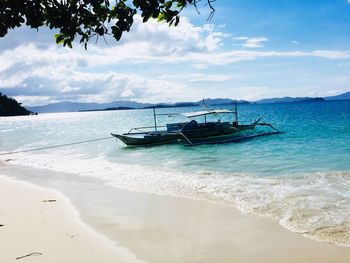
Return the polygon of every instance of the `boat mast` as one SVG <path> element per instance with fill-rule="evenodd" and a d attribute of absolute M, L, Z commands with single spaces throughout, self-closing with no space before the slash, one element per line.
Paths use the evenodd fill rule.
<path fill-rule="evenodd" d="M 203 102 L 203 108 L 206 110 L 208 110 L 208 108 L 206 104 L 205 103 L 204 97 L 202 100 Z M 205 123 L 207 123 L 206 115 L 204 115 Z"/>
<path fill-rule="evenodd" d="M 153 107 L 154 122 L 155 131 L 157 131 L 157 125 L 156 116 L 155 107 Z"/>
<path fill-rule="evenodd" d="M 237 104 L 237 100 L 235 100 L 234 106 L 234 110 L 235 120 L 238 125 L 238 117 Z"/>

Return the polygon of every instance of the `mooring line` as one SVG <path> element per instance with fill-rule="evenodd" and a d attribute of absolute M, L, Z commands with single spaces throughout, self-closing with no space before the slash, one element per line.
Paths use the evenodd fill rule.
<path fill-rule="evenodd" d="M 74 142 L 65 144 L 55 145 L 43 147 L 30 149 L 17 151 L 2 153 L 0 153 L 0 157 L 2 155 L 8 155 L 12 154 L 28 152 L 35 151 L 43 150 L 48 149 L 61 147 L 73 145 L 80 144 L 97 141 L 109 139 L 110 139 L 114 138 L 110 136 L 108 137 L 106 137 L 94 139 L 82 141 Z"/>

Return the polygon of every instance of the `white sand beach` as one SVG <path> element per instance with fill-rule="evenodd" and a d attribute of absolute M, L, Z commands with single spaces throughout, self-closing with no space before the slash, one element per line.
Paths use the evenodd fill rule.
<path fill-rule="evenodd" d="M 288 231 L 269 219 L 242 214 L 232 206 L 197 200 L 132 192 L 113 188 L 113 208 L 109 211 L 91 211 L 81 205 L 80 216 L 66 197 L 56 191 L 48 190 L 1 176 L 0 181 L 0 225 L 0 241 L 1 245 L 0 262 L 20 262 L 15 259 L 33 253 L 41 253 L 21 258 L 25 262 L 192 262 L 332 262 L 349 262 L 350 248 L 342 247 L 326 243 L 320 243 Z M 81 222 L 80 218 L 99 233 L 99 235 Z M 84 188 L 83 180 L 80 186 Z M 108 186 L 105 191 L 108 195 Z M 92 202 L 91 206 L 98 205 Z M 46 200 L 56 200 L 51 202 Z M 112 241 L 119 245 L 114 245 Z"/>
<path fill-rule="evenodd" d="M 0 177 L 0 262 L 4 263 L 17 262 L 96 262 L 116 262 L 116 258 L 122 262 L 143 262 L 138 260 L 127 250 L 116 246 L 110 241 L 101 235 L 95 232 L 80 221 L 77 211 L 73 208 L 68 199 L 59 193 L 51 190 L 47 190 L 24 182 L 17 181 L 4 177 Z"/>

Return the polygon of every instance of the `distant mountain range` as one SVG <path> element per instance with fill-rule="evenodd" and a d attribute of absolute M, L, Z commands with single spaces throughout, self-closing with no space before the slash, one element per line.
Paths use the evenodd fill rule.
<path fill-rule="evenodd" d="M 325 101 L 325 98 L 316 97 L 318 98 L 303 97 L 283 97 L 281 98 L 274 98 L 262 99 L 255 102 L 255 103 L 260 104 L 280 103 L 290 103 L 305 102 Z"/>
<path fill-rule="evenodd" d="M 349 100 L 350 98 L 350 92 L 348 92 L 334 96 L 324 97 L 314 97 L 316 98 L 310 97 L 290 97 L 274 98 L 262 99 L 254 102 L 258 104 L 275 103 L 286 103 L 305 102 L 322 101 L 341 100 Z"/>
<path fill-rule="evenodd" d="M 326 100 L 349 100 L 350 98 L 350 92 L 348 92 L 338 95 L 335 96 L 325 97 Z"/>
<path fill-rule="evenodd" d="M 106 109 L 123 107 L 132 108 L 142 108 L 153 105 L 148 103 L 141 103 L 133 101 L 116 101 L 108 103 L 87 103 L 71 102 L 67 102 L 51 103 L 46 105 L 40 106 L 26 107 L 34 112 L 42 113 L 47 112 L 73 112 L 82 111 L 101 110 Z"/>
<path fill-rule="evenodd" d="M 52 103 L 47 105 L 39 106 L 27 107 L 30 111 L 35 112 L 41 113 L 52 112 L 74 112 L 78 111 L 109 110 L 132 109 L 151 108 L 155 107 L 158 108 L 181 107 L 190 107 L 199 106 L 203 105 L 203 100 L 199 101 L 193 102 L 162 103 L 154 104 L 137 102 L 135 101 L 116 101 L 108 103 L 86 103 L 66 102 Z M 293 97 L 273 98 L 263 99 L 256 101 L 251 101 L 239 100 L 238 103 L 241 104 L 248 104 L 253 103 L 257 104 L 280 103 L 288 103 L 309 102 L 335 100 L 350 100 L 350 91 L 339 95 L 321 98 L 319 97 L 315 98 L 309 97 Z M 227 98 L 219 98 L 211 99 L 207 98 L 209 99 L 204 99 L 204 103 L 209 106 L 214 105 L 224 105 L 233 104 L 234 100 Z"/>
<path fill-rule="evenodd" d="M 52 103 L 42 106 L 38 106 L 26 107 L 34 112 L 43 113 L 66 112 L 89 111 L 114 110 L 131 109 L 154 108 L 152 107 L 159 108 L 182 107 L 193 107 L 203 105 L 203 100 L 195 102 L 187 102 L 165 103 L 152 104 L 148 103 L 143 103 L 132 101 L 116 101 L 108 103 L 84 103 L 66 102 Z M 226 98 L 222 99 L 218 98 L 216 99 L 205 99 L 205 104 L 209 106 L 214 105 L 221 105 L 230 104 L 234 103 L 234 100 Z M 250 103 L 247 101 L 238 101 L 238 103 Z"/>

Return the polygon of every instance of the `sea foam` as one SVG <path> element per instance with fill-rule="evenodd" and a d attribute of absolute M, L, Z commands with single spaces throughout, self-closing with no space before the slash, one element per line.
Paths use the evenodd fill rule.
<path fill-rule="evenodd" d="M 155 167 L 136 164 L 127 164 L 112 162 L 103 156 L 95 158 L 88 157 L 78 153 L 66 152 L 62 150 L 51 154 L 17 154 L 12 161 L 14 164 L 51 170 L 102 179 L 107 184 L 114 187 L 133 191 L 176 196 L 198 199 L 203 199 L 233 205 L 243 212 L 268 217 L 278 221 L 281 225 L 294 232 L 300 233 L 307 237 L 320 241 L 325 241 L 344 246 L 350 246 L 350 188 L 350 172 L 334 171 L 262 177 L 249 173 L 237 173 L 209 172 L 204 170 L 195 172 L 185 172 L 163 166 Z"/>

